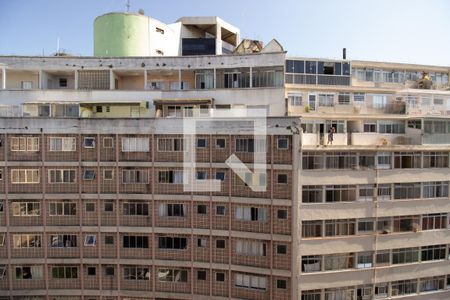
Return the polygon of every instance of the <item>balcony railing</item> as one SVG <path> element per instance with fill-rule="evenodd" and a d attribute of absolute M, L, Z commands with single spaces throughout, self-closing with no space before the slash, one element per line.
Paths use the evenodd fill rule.
<path fill-rule="evenodd" d="M 286 74 L 286 84 L 300 84 L 323 85 L 341 85 L 350 86 L 350 76 L 329 75 L 311 74 Z"/>

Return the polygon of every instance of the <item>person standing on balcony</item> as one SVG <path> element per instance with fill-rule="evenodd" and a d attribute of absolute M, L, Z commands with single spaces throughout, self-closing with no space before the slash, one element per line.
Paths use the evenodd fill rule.
<path fill-rule="evenodd" d="M 335 132 L 335 128 L 332 126 L 331 125 L 328 131 L 328 138 L 327 145 L 330 144 L 332 145 L 333 141 L 333 136 Z"/>

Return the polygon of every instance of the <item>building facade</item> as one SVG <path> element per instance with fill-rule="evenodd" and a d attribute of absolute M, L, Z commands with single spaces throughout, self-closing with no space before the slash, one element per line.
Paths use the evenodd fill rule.
<path fill-rule="evenodd" d="M 450 295 L 450 201 L 449 194 L 450 114 L 449 67 L 362 61 L 313 59 L 288 57 L 278 43 L 237 45 L 238 33 L 227 54 L 190 53 L 193 44 L 177 46 L 177 54 L 139 57 L 74 57 L 70 56 L 42 57 L 0 56 L 0 298 L 5 299 L 297 299 L 305 300 L 428 299 L 448 299 Z M 220 191 L 185 191 L 183 165 L 187 144 L 183 131 L 183 120 L 191 118 L 207 119 L 230 109 L 243 112 L 242 118 L 227 126 L 220 122 L 201 127 L 193 139 L 196 152 L 196 180 L 220 180 Z M 249 166 L 257 154 L 266 156 L 266 174 L 240 177 L 226 163 L 232 153 Z M 264 142 L 249 133 L 252 127 L 244 121 L 245 109 L 260 109 L 268 115 Z M 207 37 L 217 18 L 182 18 L 180 22 L 196 32 L 196 37 Z M 253 191 L 247 182 L 267 186 L 264 191 Z M 230 32 L 223 31 L 222 39 L 231 38 Z M 101 45 L 110 50 L 118 45 Z"/>

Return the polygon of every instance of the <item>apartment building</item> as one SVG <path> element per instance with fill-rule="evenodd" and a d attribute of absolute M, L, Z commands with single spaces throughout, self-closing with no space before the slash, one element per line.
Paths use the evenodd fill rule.
<path fill-rule="evenodd" d="M 216 17 L 182 18 L 172 26 L 149 18 L 129 44 L 104 43 L 105 25 L 113 23 L 117 30 L 148 17 L 132 14 L 107 14 L 95 20 L 95 37 L 103 49 L 93 57 L 56 56 L 46 57 L 0 56 L 0 299 L 283 299 L 322 300 L 415 299 L 448 299 L 450 295 L 450 202 L 449 194 L 450 114 L 449 67 L 379 62 L 286 57 L 284 50 L 274 39 L 266 45 L 245 39 L 240 43 L 239 30 Z M 220 191 L 186 191 L 184 161 L 188 145 L 196 149 L 195 181 L 219 180 Z M 258 156 L 266 156 L 266 174 L 238 176 L 227 162 L 233 154 L 250 167 Z M 200 127 L 194 136 L 184 135 L 183 119 L 210 120 L 231 109 L 239 118 L 232 123 L 212 122 Z M 252 136 L 247 109 L 266 112 L 265 136 Z M 267 186 L 264 191 L 254 191 L 250 185 Z M 143 35 L 149 44 L 133 44 Z M 134 56 L 128 49 L 138 49 L 142 56 Z"/>
<path fill-rule="evenodd" d="M 297 253 L 299 300 L 359 299 L 448 299 L 450 294 L 449 241 L 449 189 L 450 115 L 449 68 L 432 66 L 377 62 L 299 58 L 286 58 L 286 88 L 288 115 L 301 117 L 301 125 L 298 212 L 298 226 L 299 249 Z M 329 142 L 329 127 L 334 128 L 333 141 Z"/>

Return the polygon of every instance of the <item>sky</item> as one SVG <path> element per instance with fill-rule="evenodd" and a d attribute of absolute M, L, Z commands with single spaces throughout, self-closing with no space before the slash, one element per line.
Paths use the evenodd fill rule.
<path fill-rule="evenodd" d="M 241 37 L 261 40 L 267 43 L 274 37 L 281 43 L 290 56 L 297 56 L 331 58 L 342 58 L 342 48 L 347 48 L 347 58 L 351 59 L 413 63 L 450 66 L 450 0 L 265 0 L 131 0 L 130 12 L 137 12 L 141 7 L 147 15 L 170 24 L 182 16 L 218 16 L 241 29 Z M 50 55 L 56 51 L 58 37 L 60 41 L 60 48 L 73 55 L 93 55 L 93 22 L 96 16 L 109 12 L 126 11 L 125 0 L 0 0 L 0 55 Z"/>

